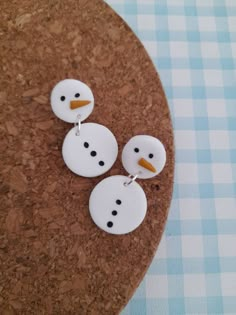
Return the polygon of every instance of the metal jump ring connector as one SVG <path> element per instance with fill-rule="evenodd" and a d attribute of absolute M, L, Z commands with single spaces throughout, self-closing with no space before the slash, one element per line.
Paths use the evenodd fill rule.
<path fill-rule="evenodd" d="M 76 128 L 76 133 L 75 131 L 76 136 L 79 136 L 80 134 L 81 126 L 81 122 L 80 118 L 81 120 L 81 116 L 79 113 L 76 118 L 76 120 L 74 124 L 74 125 Z"/>
<path fill-rule="evenodd" d="M 126 187 L 133 183 L 137 178 L 138 176 L 138 174 L 134 174 L 136 175 L 129 175 L 128 178 L 130 178 L 130 181 L 126 182 L 124 182 L 124 186 Z"/>

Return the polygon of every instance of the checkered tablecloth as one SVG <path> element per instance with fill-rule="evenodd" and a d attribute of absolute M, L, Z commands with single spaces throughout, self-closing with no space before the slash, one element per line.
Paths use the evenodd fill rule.
<path fill-rule="evenodd" d="M 156 255 L 143 281 L 124 311 L 121 315 L 212 314 L 236 314 L 236 138 L 236 0 L 107 0 L 117 13 L 121 15 L 138 36 L 145 46 L 158 70 L 169 102 L 174 127 L 176 150 L 176 167 L 173 199 L 165 232 Z"/>

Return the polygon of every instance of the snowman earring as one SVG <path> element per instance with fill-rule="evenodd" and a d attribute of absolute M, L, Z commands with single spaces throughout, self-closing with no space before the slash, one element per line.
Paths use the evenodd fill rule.
<path fill-rule="evenodd" d="M 91 113 L 94 107 L 94 98 L 91 89 L 81 81 L 72 79 L 65 79 L 67 80 L 60 81 L 53 89 L 51 93 L 51 106 L 53 111 L 58 118 L 70 123 L 74 123 L 74 127 L 68 132 L 63 142 L 62 151 L 63 158 L 68 168 L 73 172 L 81 176 L 88 177 L 93 177 L 101 175 L 110 169 L 116 160 L 118 152 L 118 147 L 116 139 L 113 134 L 109 129 L 102 125 L 94 123 L 85 123 L 81 124 Z"/>
<path fill-rule="evenodd" d="M 125 169 L 130 175 L 128 176 L 117 175 L 106 178 L 99 183 L 92 191 L 89 202 L 89 208 L 91 216 L 95 224 L 103 230 L 112 234 L 125 234 L 134 230 L 141 224 L 145 217 L 147 209 L 147 202 L 145 193 L 139 184 L 135 181 L 136 178 L 145 179 L 151 178 L 159 174 L 162 170 L 166 162 L 166 152 L 164 146 L 158 139 L 151 136 L 143 135 L 139 135 L 130 139 L 124 147 L 122 154 L 122 163 Z"/>

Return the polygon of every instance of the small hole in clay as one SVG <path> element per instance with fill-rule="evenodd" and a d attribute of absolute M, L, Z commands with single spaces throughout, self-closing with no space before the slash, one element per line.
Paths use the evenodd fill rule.
<path fill-rule="evenodd" d="M 87 148 L 89 147 L 89 143 L 88 142 L 84 142 L 84 147 Z"/>
<path fill-rule="evenodd" d="M 140 151 L 138 150 L 140 149 L 136 148 L 135 147 L 134 152 L 138 153 Z"/>
<path fill-rule="evenodd" d="M 76 93 L 75 96 L 75 98 L 78 98 L 80 95 L 80 93 Z"/>
<path fill-rule="evenodd" d="M 160 187 L 157 183 L 155 186 L 156 190 L 160 190 Z"/>
<path fill-rule="evenodd" d="M 113 225 L 113 222 L 109 221 L 107 224 L 107 225 L 110 229 Z"/>
<path fill-rule="evenodd" d="M 117 199 L 116 202 L 117 205 L 120 205 L 122 203 L 121 200 Z"/>
<path fill-rule="evenodd" d="M 113 210 L 112 213 L 113 216 L 115 216 L 119 213 L 115 210 Z"/>
<path fill-rule="evenodd" d="M 66 97 L 65 99 L 65 96 L 61 96 L 60 100 L 61 98 L 61 101 L 65 101 Z"/>
<path fill-rule="evenodd" d="M 97 155 L 96 151 L 91 151 L 90 155 L 93 157 L 95 157 Z"/>
<path fill-rule="evenodd" d="M 99 165 L 102 166 L 104 166 L 105 163 L 103 161 L 99 161 Z"/>

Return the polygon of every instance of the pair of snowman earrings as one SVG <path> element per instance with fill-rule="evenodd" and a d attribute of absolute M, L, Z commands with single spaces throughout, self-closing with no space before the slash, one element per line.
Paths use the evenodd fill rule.
<path fill-rule="evenodd" d="M 124 147 L 122 154 L 122 162 L 123 166 L 128 173 L 128 176 L 118 175 L 106 178 L 96 185 L 90 196 L 89 205 L 89 211 L 94 222 L 98 227 L 107 232 L 113 234 L 125 234 L 131 232 L 141 224 L 145 217 L 147 209 L 147 200 L 144 192 L 140 185 L 136 182 L 136 178 L 147 179 L 155 176 L 161 172 L 164 167 L 166 160 L 166 152 L 162 143 L 156 138 L 146 135 L 137 135 L 130 139 Z M 85 84 L 80 81 L 72 79 L 66 79 L 58 83 L 53 89 L 51 95 L 51 102 L 52 110 L 58 118 L 70 123 L 74 123 L 74 127 L 69 131 L 64 140 L 62 148 L 62 153 L 65 163 L 70 170 L 78 175 L 86 177 L 95 177 L 103 174 L 111 168 L 117 158 L 118 152 L 118 147 L 116 139 L 112 132 L 104 126 L 96 123 L 85 123 L 81 124 L 90 114 L 94 107 L 94 98 L 91 89 Z"/>

